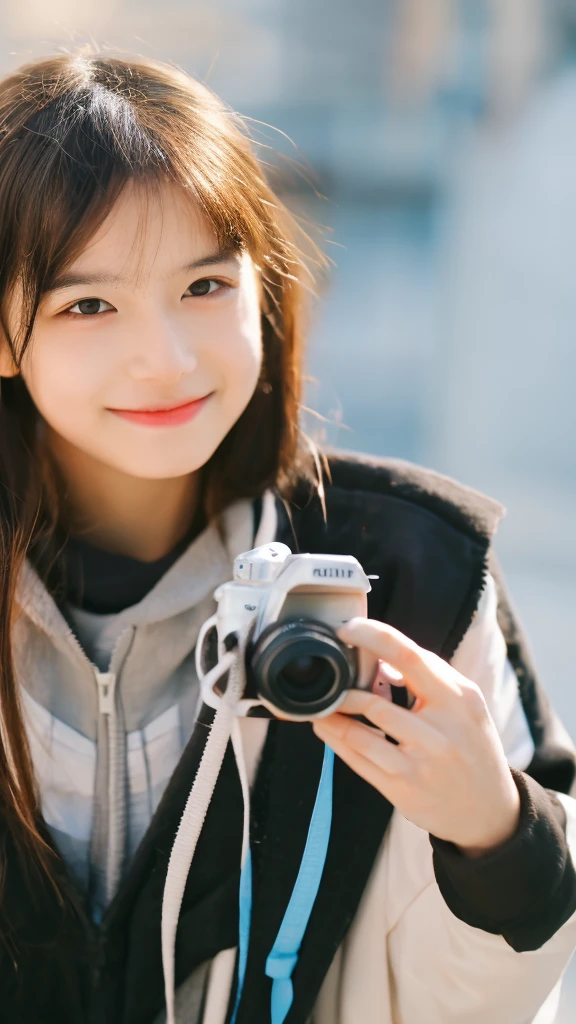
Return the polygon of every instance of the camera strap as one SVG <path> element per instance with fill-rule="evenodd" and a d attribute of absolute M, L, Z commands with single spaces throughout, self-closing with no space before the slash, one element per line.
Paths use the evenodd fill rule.
<path fill-rule="evenodd" d="M 266 963 L 265 974 L 273 980 L 271 999 L 271 1024 L 283 1024 L 292 1004 L 293 998 L 292 974 L 297 963 L 301 945 L 319 888 L 327 854 L 331 828 L 332 814 L 334 752 L 325 745 L 321 774 L 303 855 L 295 885 L 281 925 Z M 237 995 L 231 1024 L 235 1022 L 243 987 L 248 951 L 252 903 L 252 869 L 250 852 L 248 848 L 243 864 L 240 882 L 240 909 Z"/>

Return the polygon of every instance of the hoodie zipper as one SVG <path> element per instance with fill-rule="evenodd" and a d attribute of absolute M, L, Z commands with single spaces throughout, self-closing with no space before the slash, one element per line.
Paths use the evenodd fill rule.
<path fill-rule="evenodd" d="M 108 785 L 106 875 L 106 901 L 109 906 L 115 893 L 119 879 L 122 857 L 124 816 L 118 813 L 118 766 L 117 751 L 119 722 L 116 706 L 116 694 L 118 674 L 113 672 L 101 672 L 93 663 L 89 662 L 96 682 L 98 713 L 105 717 L 108 742 Z M 91 996 L 87 1024 L 99 1024 L 107 1008 L 107 995 L 102 983 L 106 961 L 107 927 L 103 921 L 96 927 L 80 903 L 81 919 L 83 920 L 90 949 L 91 971 Z M 73 889 L 71 897 L 78 908 L 77 896 Z"/>
<path fill-rule="evenodd" d="M 97 685 L 99 713 L 106 718 L 108 757 L 107 804 L 107 839 L 105 881 L 105 892 L 106 906 L 110 903 L 119 885 L 123 855 L 125 821 L 123 793 L 124 773 L 120 771 L 118 758 L 119 732 L 119 724 L 116 703 L 116 673 L 102 672 L 95 667 L 94 671 Z"/>
<path fill-rule="evenodd" d="M 98 709 L 100 714 L 107 715 L 114 715 L 115 707 L 116 673 L 101 672 L 94 666 L 94 673 L 96 678 L 98 697 Z"/>
<path fill-rule="evenodd" d="M 112 673 L 98 673 L 97 681 L 99 689 L 101 713 L 106 716 L 108 739 L 108 788 L 107 811 L 107 840 L 105 885 L 106 907 L 110 904 L 116 892 L 120 882 L 124 851 L 124 840 L 126 828 L 125 788 L 126 778 L 126 746 L 123 726 L 120 722 L 116 705 L 116 675 Z M 122 764 L 118 761 L 120 756 Z"/>
<path fill-rule="evenodd" d="M 107 846 L 105 854 L 105 896 L 107 905 L 111 902 L 120 881 L 123 861 L 125 825 L 125 761 L 126 753 L 124 739 L 120 734 L 123 729 L 123 721 L 117 712 L 116 693 L 120 672 L 101 672 L 88 656 L 72 629 L 68 626 L 65 633 L 66 639 L 84 667 L 88 669 L 96 684 L 98 717 L 104 716 L 108 741 L 107 760 L 108 783 L 107 788 Z M 127 633 L 135 633 L 134 627 L 128 627 L 118 635 L 110 659 L 111 665 Z M 123 669 L 126 660 L 125 656 L 119 669 Z M 132 646 L 129 642 L 126 656 Z"/>
<path fill-rule="evenodd" d="M 105 893 L 106 905 L 110 904 L 120 881 L 123 860 L 125 828 L 126 824 L 123 804 L 125 797 L 125 773 L 119 763 L 120 725 L 116 702 L 116 693 L 120 672 L 103 672 L 90 660 L 72 629 L 68 628 L 67 638 L 84 664 L 88 666 L 96 683 L 98 715 L 104 717 L 106 723 L 107 739 L 107 771 L 108 775 L 107 794 L 107 845 L 105 859 Z M 109 662 L 113 662 L 120 645 L 130 628 L 128 628 L 117 637 L 115 646 Z M 120 753 L 125 761 L 126 752 L 123 744 L 123 749 Z"/>
<path fill-rule="evenodd" d="M 107 770 L 108 774 L 107 797 L 107 840 L 105 874 L 106 906 L 111 902 L 120 881 L 124 850 L 125 814 L 120 806 L 124 802 L 125 790 L 125 771 L 120 771 L 118 752 L 120 725 L 116 702 L 116 693 L 120 672 L 103 672 L 90 660 L 72 629 L 68 628 L 67 639 L 84 665 L 88 667 L 96 684 L 98 716 L 103 716 L 106 723 L 107 739 Z M 129 627 L 117 637 L 115 646 L 109 662 L 113 662 L 119 648 L 127 633 L 131 631 Z M 126 752 L 124 748 L 122 754 L 124 761 Z M 121 669 L 126 659 L 124 657 Z"/>

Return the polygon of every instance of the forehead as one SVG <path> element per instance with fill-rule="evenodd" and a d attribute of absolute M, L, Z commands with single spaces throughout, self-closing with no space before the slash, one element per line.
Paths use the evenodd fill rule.
<path fill-rule="evenodd" d="M 211 224 L 194 201 L 179 188 L 167 182 L 148 187 L 131 183 L 124 188 L 109 214 L 69 269 L 82 274 L 106 273 L 135 284 L 143 282 L 151 277 L 163 276 L 175 267 L 202 257 L 218 249 L 216 234 Z"/>

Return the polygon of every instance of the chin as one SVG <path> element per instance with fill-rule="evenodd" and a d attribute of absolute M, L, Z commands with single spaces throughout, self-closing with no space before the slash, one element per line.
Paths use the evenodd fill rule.
<path fill-rule="evenodd" d="M 125 459 L 118 459 L 118 453 L 105 461 L 127 475 L 144 479 L 171 479 L 188 475 L 200 469 L 208 462 L 221 442 L 219 437 L 213 444 L 204 443 L 198 446 L 191 446 L 175 439 L 169 449 L 163 451 L 155 452 L 151 450 L 135 452 Z"/>

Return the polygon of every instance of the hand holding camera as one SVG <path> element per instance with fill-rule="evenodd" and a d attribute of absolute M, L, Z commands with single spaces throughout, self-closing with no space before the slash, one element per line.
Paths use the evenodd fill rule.
<path fill-rule="evenodd" d="M 339 639 L 369 652 L 388 663 L 401 674 L 417 699 L 410 712 L 371 693 L 350 691 L 336 713 L 314 724 L 314 731 L 342 760 L 383 794 L 410 821 L 439 838 L 453 842 L 469 857 L 481 856 L 500 846 L 515 833 L 519 819 L 520 799 L 499 736 L 480 689 L 436 655 L 425 650 L 388 625 L 367 619 L 354 619 L 338 630 Z M 360 715 L 373 724 L 368 727 L 351 717 Z M 397 745 L 388 742 L 385 734 L 395 738 Z"/>

